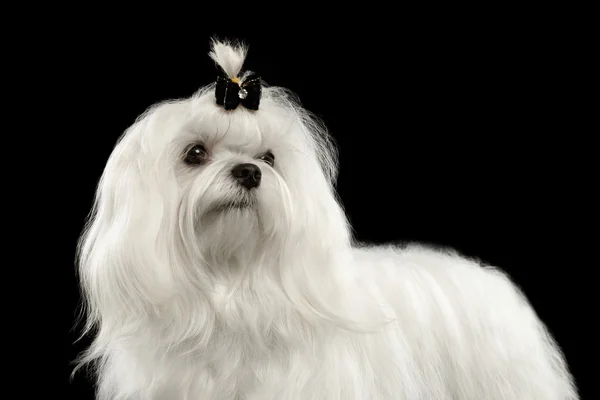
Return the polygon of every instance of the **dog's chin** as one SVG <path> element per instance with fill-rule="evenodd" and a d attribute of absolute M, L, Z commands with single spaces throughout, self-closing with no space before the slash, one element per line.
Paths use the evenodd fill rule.
<path fill-rule="evenodd" d="M 204 257 L 217 264 L 231 262 L 233 258 L 246 257 L 253 253 L 261 236 L 262 224 L 257 203 L 244 200 L 237 201 L 223 201 L 212 205 L 198 222 L 200 228 L 197 232 L 199 233 L 198 242 L 204 246 Z"/>

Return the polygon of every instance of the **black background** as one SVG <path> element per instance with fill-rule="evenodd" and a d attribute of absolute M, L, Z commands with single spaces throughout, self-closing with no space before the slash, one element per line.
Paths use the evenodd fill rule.
<path fill-rule="evenodd" d="M 62 271 L 68 286 L 64 319 L 64 360 L 62 378 L 70 397 L 92 400 L 92 383 L 80 374 L 70 382 L 71 361 L 90 342 L 88 337 L 74 344 L 79 329 L 73 325 L 79 298 L 73 262 L 76 241 L 91 205 L 95 186 L 117 137 L 151 104 L 165 99 L 185 97 L 217 77 L 215 68 L 208 56 L 210 36 L 245 40 L 250 46 L 245 67 L 259 73 L 268 84 L 287 87 L 298 94 L 304 106 L 322 118 L 339 145 L 341 167 L 337 188 L 358 240 L 376 243 L 412 240 L 446 245 L 505 269 L 519 285 L 562 347 L 582 393 L 590 388 L 583 378 L 585 356 L 593 349 L 580 336 L 588 317 L 585 282 L 590 279 L 589 264 L 574 261 L 579 247 L 573 247 L 579 229 L 573 225 L 578 177 L 569 169 L 572 143 L 564 91 L 570 80 L 563 67 L 568 46 L 563 46 L 560 26 L 539 27 L 534 17 L 447 18 L 443 14 L 434 19 L 426 12 L 417 22 L 409 17 L 378 19 L 384 10 L 360 23 L 355 20 L 304 20 L 302 29 L 284 19 L 255 24 L 254 29 L 235 29 L 234 22 L 214 28 L 187 25 L 172 29 L 139 21 L 135 27 L 109 22 L 80 22 L 77 28 L 65 33 L 71 57 L 65 68 L 73 99 L 63 106 L 71 136 L 65 136 L 65 153 L 70 153 L 68 209 L 68 236 Z"/>

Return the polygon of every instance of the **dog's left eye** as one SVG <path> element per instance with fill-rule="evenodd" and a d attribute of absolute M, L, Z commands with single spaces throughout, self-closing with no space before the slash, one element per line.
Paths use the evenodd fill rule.
<path fill-rule="evenodd" d="M 275 157 L 271 151 L 266 152 L 266 153 L 259 157 L 259 159 L 265 162 L 271 166 L 274 166 Z"/>

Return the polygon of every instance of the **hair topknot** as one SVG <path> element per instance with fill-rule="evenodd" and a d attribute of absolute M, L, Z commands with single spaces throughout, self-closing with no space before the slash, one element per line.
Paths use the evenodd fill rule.
<path fill-rule="evenodd" d="M 248 46 L 238 41 L 222 40 L 212 38 L 211 43 L 211 51 L 208 53 L 211 58 L 223 71 L 230 79 L 237 78 L 242 68 L 246 57 Z"/>

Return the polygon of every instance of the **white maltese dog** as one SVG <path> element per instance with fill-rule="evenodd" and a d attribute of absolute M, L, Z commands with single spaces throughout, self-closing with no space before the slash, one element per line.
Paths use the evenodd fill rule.
<path fill-rule="evenodd" d="M 213 41 L 210 55 L 224 74 L 190 98 L 153 105 L 125 132 L 112 152 L 100 181 L 93 210 L 79 246 L 79 271 L 86 307 L 87 331 L 94 330 L 95 340 L 78 362 L 92 365 L 98 378 L 98 400 L 273 400 L 277 399 L 370 400 L 578 400 L 577 391 L 563 354 L 520 290 L 500 271 L 450 251 L 416 245 L 375 247 L 354 245 L 349 224 L 334 192 L 337 163 L 335 148 L 323 126 L 299 105 L 286 89 L 266 86 L 256 74 L 241 71 L 247 48 L 238 43 Z"/>

